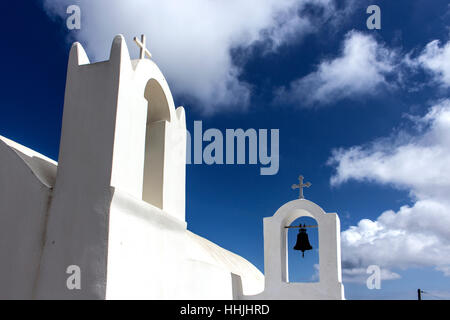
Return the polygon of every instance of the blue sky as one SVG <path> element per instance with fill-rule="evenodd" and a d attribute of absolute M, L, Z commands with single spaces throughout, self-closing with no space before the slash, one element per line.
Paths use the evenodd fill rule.
<path fill-rule="evenodd" d="M 92 62 L 107 59 L 113 36 L 123 32 L 132 56 L 137 58 L 138 51 L 132 42 L 133 36 L 145 33 L 154 58 L 167 78 L 177 104 L 186 107 L 188 128 L 192 133 L 193 121 L 202 120 L 205 128 L 280 129 L 280 166 L 277 175 L 259 176 L 259 165 L 187 165 L 187 219 L 189 229 L 246 258 L 263 271 L 262 218 L 273 215 L 279 207 L 297 196 L 290 188 L 301 172 L 314 185 L 305 191 L 306 198 L 315 202 L 328 212 L 338 212 L 341 222 L 344 283 L 348 299 L 414 299 L 418 286 L 436 296 L 450 298 L 450 202 L 447 195 L 450 188 L 450 109 L 450 9 L 447 1 L 345 1 L 323 0 L 314 2 L 306 0 L 266 1 L 138 1 L 48 1 L 11 2 L 1 22 L 3 30 L 15 30 L 3 33 L 0 134 L 16 141 L 56 160 L 58 156 L 67 59 L 71 41 L 80 40 Z M 313 251 L 302 260 L 289 265 L 295 279 L 313 277 L 317 253 Z M 382 290 L 368 290 L 365 284 L 367 265 L 378 264 L 383 270 Z M 66 29 L 66 7 L 77 3 L 81 9 L 81 30 Z M 366 9 L 371 3 L 381 7 L 381 30 L 368 30 Z M 290 251 L 290 258 L 300 259 L 298 253 Z M 296 240 L 290 236 L 290 247 Z"/>

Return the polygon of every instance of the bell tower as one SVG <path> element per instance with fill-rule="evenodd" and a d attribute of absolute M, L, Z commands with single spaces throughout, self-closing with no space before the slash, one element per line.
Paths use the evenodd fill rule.
<path fill-rule="evenodd" d="M 243 300 L 263 299 L 328 300 L 344 300 L 344 287 L 342 283 L 341 266 L 340 223 L 338 215 L 334 213 L 326 213 L 316 204 L 304 198 L 302 188 L 311 186 L 310 182 L 303 185 L 303 177 L 300 175 L 300 184 L 291 186 L 293 189 L 300 188 L 299 199 L 288 202 L 278 209 L 272 217 L 264 218 L 264 256 L 265 288 L 262 293 L 254 296 L 241 296 Z M 319 239 L 319 282 L 311 283 L 301 283 L 289 282 L 287 259 L 287 230 L 296 219 L 307 216 L 317 220 L 317 226 L 306 226 L 302 229 L 309 227 L 318 227 Z M 297 239 L 303 243 L 299 244 L 299 250 L 307 250 L 306 238 L 304 234 Z"/>
<path fill-rule="evenodd" d="M 114 37 L 109 60 L 91 64 L 81 44 L 75 43 L 70 51 L 67 78 L 58 174 L 56 187 L 62 183 L 64 175 L 75 175 L 81 186 L 85 183 L 90 185 L 95 176 L 98 183 L 120 189 L 161 209 L 185 222 L 185 174 L 186 130 L 184 107 L 175 108 L 171 92 L 165 78 L 155 63 L 147 57 L 152 56 L 145 46 L 145 37 L 135 40 L 141 48 L 140 58 L 131 61 L 123 35 Z M 91 167 L 93 172 L 84 168 Z"/>

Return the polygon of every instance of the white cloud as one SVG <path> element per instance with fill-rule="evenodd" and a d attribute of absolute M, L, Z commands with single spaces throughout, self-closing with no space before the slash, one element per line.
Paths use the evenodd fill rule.
<path fill-rule="evenodd" d="M 411 267 L 432 267 L 448 276 L 450 268 L 450 200 L 448 196 L 450 191 L 450 117 L 450 100 L 444 100 L 432 107 L 424 117 L 412 118 L 415 122 L 417 132 L 413 135 L 400 131 L 388 138 L 378 140 L 368 145 L 336 150 L 328 163 L 337 169 L 330 182 L 335 186 L 350 180 L 375 182 L 409 190 L 415 202 L 413 205 L 402 206 L 398 211 L 390 210 L 384 212 L 374 221 L 364 218 L 356 226 L 352 226 L 341 233 L 343 266 L 349 270 L 375 264 L 387 269 L 398 268 L 403 269 Z"/>
<path fill-rule="evenodd" d="M 314 272 L 312 276 L 311 277 L 311 281 L 317 282 L 320 281 L 320 266 L 319 264 L 315 264 L 313 265 L 314 271 Z"/>
<path fill-rule="evenodd" d="M 382 85 L 389 86 L 385 76 L 394 72 L 396 56 L 395 52 L 378 43 L 374 37 L 357 31 L 350 31 L 345 37 L 340 55 L 332 59 L 325 59 L 318 65 L 317 70 L 301 78 L 294 81 L 286 88 L 282 88 L 278 93 L 278 101 L 284 101 L 298 103 L 304 106 L 311 106 L 324 105 L 332 103 L 339 99 L 346 98 L 351 98 L 357 96 L 375 94 L 377 89 Z"/>
<path fill-rule="evenodd" d="M 437 270 L 443 272 L 445 276 L 450 276 L 450 265 L 446 266 L 440 266 L 436 267 Z"/>
<path fill-rule="evenodd" d="M 389 210 L 383 213 L 374 221 L 363 219 L 356 225 L 342 232 L 341 236 L 342 246 L 342 256 L 344 268 L 349 269 L 359 268 L 374 264 L 387 269 L 397 268 L 404 269 L 411 267 L 434 267 L 438 270 L 443 271 L 450 266 L 450 222 L 449 205 L 430 200 L 419 200 L 412 206 L 403 206 L 396 212 Z"/>
<path fill-rule="evenodd" d="M 417 135 L 411 135 L 404 132 L 400 132 L 388 138 L 378 140 L 366 146 L 358 146 L 347 149 L 334 150 L 330 163 L 336 166 L 336 175 L 332 177 L 331 184 L 336 185 L 351 179 L 362 181 L 373 181 L 381 183 L 390 184 L 412 191 L 415 196 L 421 198 L 431 197 L 436 198 L 439 192 L 439 197 L 445 199 L 450 191 L 450 169 L 448 165 L 450 161 L 450 100 L 444 100 L 436 105 L 422 118 L 414 120 L 419 131 Z"/>
<path fill-rule="evenodd" d="M 204 111 L 212 112 L 223 106 L 235 106 L 246 107 L 250 93 L 249 85 L 239 80 L 241 69 L 233 63 L 229 50 L 239 47 L 248 48 L 258 41 L 270 43 L 269 50 L 275 50 L 287 41 L 298 40 L 305 34 L 313 31 L 315 26 L 306 15 L 298 15 L 307 3 L 322 7 L 328 15 L 334 7 L 334 0 L 322 0 L 318 2 L 310 0 L 232 0 L 220 1 L 200 0 L 184 1 L 166 0 L 162 1 L 152 0 L 123 1 L 119 0 L 102 0 L 90 1 L 78 1 L 82 16 L 81 30 L 72 33 L 86 48 L 91 60 L 104 60 L 108 58 L 109 50 L 114 35 L 121 33 L 126 37 L 131 54 L 137 57 L 137 49 L 131 41 L 132 37 L 143 33 L 147 34 L 149 48 L 176 93 L 186 95 L 195 99 L 203 105 Z M 74 1 L 66 0 L 45 0 L 45 8 L 49 15 L 67 18 L 66 9 Z"/>
<path fill-rule="evenodd" d="M 450 88 L 450 41 L 440 47 L 440 40 L 434 40 L 427 44 L 425 48 L 420 55 L 417 57 L 415 62 L 419 64 L 423 68 L 432 74 L 436 82 L 442 86 L 446 88 Z"/>
<path fill-rule="evenodd" d="M 402 61 L 402 66 L 406 67 L 403 71 L 404 73 L 414 71 L 412 72 L 422 71 L 431 76 L 431 81 L 426 80 L 419 83 L 416 83 L 406 80 L 406 88 L 410 91 L 415 91 L 419 90 L 425 86 L 439 87 L 439 88 L 444 89 L 444 93 L 446 93 L 446 89 L 450 88 L 450 41 L 442 45 L 440 40 L 433 40 L 426 45 L 418 54 L 415 54 L 416 49 L 405 55 Z"/>

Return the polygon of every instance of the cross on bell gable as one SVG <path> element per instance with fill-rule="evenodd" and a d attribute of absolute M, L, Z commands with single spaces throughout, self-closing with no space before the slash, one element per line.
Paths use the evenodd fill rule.
<path fill-rule="evenodd" d="M 140 59 L 144 59 L 147 54 L 148 58 L 152 58 L 152 56 L 150 52 L 146 47 L 146 38 L 144 34 L 141 35 L 141 40 L 140 40 L 136 37 L 134 37 L 134 40 L 136 43 L 140 48 Z"/>
<path fill-rule="evenodd" d="M 313 184 L 309 183 L 311 182 L 303 183 L 304 178 L 301 174 L 298 179 L 299 179 L 299 184 L 294 184 L 290 187 L 294 190 L 297 189 L 299 189 L 299 199 L 304 199 L 303 190 L 304 187 L 309 187 Z"/>

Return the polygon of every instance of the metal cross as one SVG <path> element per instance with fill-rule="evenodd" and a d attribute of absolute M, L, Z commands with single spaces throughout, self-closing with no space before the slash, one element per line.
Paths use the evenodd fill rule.
<path fill-rule="evenodd" d="M 296 189 L 298 188 L 299 190 L 299 199 L 304 199 L 303 192 L 303 188 L 306 187 L 310 187 L 312 184 L 309 182 L 308 182 L 304 184 L 303 181 L 304 178 L 301 174 L 299 177 L 299 185 L 293 184 L 291 188 L 295 190 Z"/>
<path fill-rule="evenodd" d="M 145 35 L 142 34 L 141 36 L 141 40 L 139 41 L 140 40 L 136 37 L 134 37 L 134 40 L 136 43 L 140 48 L 140 59 L 144 59 L 146 54 L 150 59 L 152 57 L 151 53 L 149 51 L 146 47 L 146 39 Z"/>

